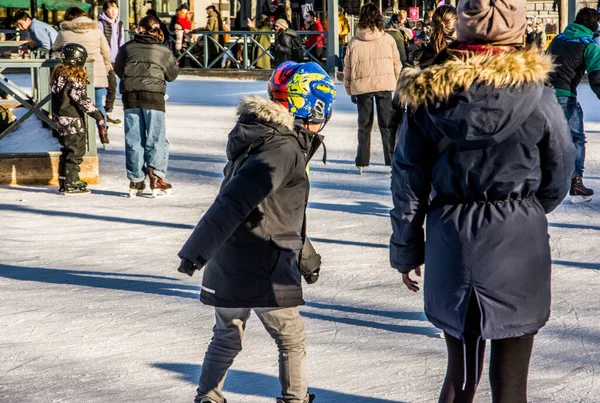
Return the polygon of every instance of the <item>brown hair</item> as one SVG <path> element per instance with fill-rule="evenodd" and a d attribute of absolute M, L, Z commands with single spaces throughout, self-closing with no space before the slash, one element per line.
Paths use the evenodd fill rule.
<path fill-rule="evenodd" d="M 373 3 L 367 3 L 360 9 L 359 20 L 357 25 L 359 29 L 366 30 L 368 29 L 373 30 L 383 30 L 385 22 L 383 17 L 378 7 Z"/>
<path fill-rule="evenodd" d="M 455 36 L 457 17 L 457 10 L 452 6 L 446 5 L 438 8 L 436 10 L 432 16 L 431 23 L 431 27 L 432 31 L 430 37 L 431 42 L 434 52 L 438 53 L 447 47 L 446 38 Z"/>
<path fill-rule="evenodd" d="M 76 18 L 83 17 L 87 17 L 88 15 L 86 12 L 78 7 L 70 7 L 65 11 L 64 18 L 65 21 L 70 21 Z"/>
<path fill-rule="evenodd" d="M 61 64 L 57 65 L 52 74 L 52 81 L 55 81 L 59 76 L 63 76 L 70 80 L 74 81 L 78 81 L 85 85 L 88 83 L 88 78 L 87 73 L 84 67 L 76 66 L 74 65 Z"/>
<path fill-rule="evenodd" d="M 160 24 L 158 19 L 150 15 L 147 15 L 141 19 L 139 23 L 139 27 L 143 28 L 144 32 L 160 40 L 161 43 L 164 42 L 164 34 L 160 28 Z"/>

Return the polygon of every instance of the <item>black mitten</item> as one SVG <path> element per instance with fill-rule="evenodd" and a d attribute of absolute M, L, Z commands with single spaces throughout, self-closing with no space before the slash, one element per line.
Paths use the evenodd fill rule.
<path fill-rule="evenodd" d="M 181 273 L 187 274 L 187 275 L 191 277 L 194 273 L 196 270 L 200 270 L 202 268 L 198 268 L 194 263 L 187 259 L 183 258 L 182 257 L 180 265 L 177 270 Z"/>

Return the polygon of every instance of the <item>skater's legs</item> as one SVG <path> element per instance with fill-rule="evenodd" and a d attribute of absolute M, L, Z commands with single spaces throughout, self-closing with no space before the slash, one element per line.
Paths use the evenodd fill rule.
<path fill-rule="evenodd" d="M 169 144 L 166 136 L 165 117 L 165 113 L 161 111 L 143 109 L 142 111 L 147 132 L 147 136 L 146 140 L 144 158 L 147 167 L 152 167 L 157 176 L 164 179 L 167 172 L 169 153 Z"/>
<path fill-rule="evenodd" d="M 490 371 L 489 375 L 492 392 L 492 401 L 495 403 L 527 403 L 527 383 L 529 364 L 533 346 L 534 335 L 530 334 L 519 338 L 514 338 L 491 341 Z"/>
<path fill-rule="evenodd" d="M 439 403 L 468 403 L 473 402 L 480 377 L 482 372 L 485 347 L 485 341 L 473 334 L 466 333 L 463 340 L 458 339 L 445 332 L 445 338 L 448 355 L 447 371 L 440 395 Z"/>
<path fill-rule="evenodd" d="M 391 115 L 392 97 L 391 92 L 383 91 L 375 94 L 378 124 L 381 134 L 385 165 L 387 166 L 391 166 L 391 161 L 394 149 L 395 137 L 390 134 L 389 125 L 390 113 Z"/>
<path fill-rule="evenodd" d="M 286 403 L 304 403 L 307 396 L 307 386 L 305 360 L 306 354 L 306 338 L 303 321 L 299 313 L 298 307 L 293 307 L 289 308 L 266 308 L 254 309 L 257 315 L 270 335 L 275 341 L 279 350 L 279 377 L 282 390 L 282 397 Z"/>
<path fill-rule="evenodd" d="M 144 152 L 146 141 L 146 132 L 145 121 L 143 117 L 142 110 L 138 108 L 133 108 L 124 110 L 125 120 L 125 134 L 126 168 L 128 179 L 133 182 L 141 182 L 145 180 L 145 174 L 143 170 L 144 166 Z"/>
<path fill-rule="evenodd" d="M 447 371 L 440 395 L 439 403 L 468 403 L 473 402 L 479 381 L 482 373 L 483 367 L 485 347 L 485 341 L 480 337 L 481 314 L 476 295 L 472 294 L 469 301 L 469 305 L 465 322 L 465 327 L 462 340 L 456 338 L 445 332 L 445 338 L 448 355 Z"/>
<path fill-rule="evenodd" d="M 557 99 L 564 112 L 569 128 L 576 152 L 574 175 L 575 177 L 579 177 L 583 176 L 585 157 L 585 148 L 586 138 L 584 130 L 583 111 L 580 105 L 575 98 L 560 96 Z"/>
<path fill-rule="evenodd" d="M 246 324 L 251 312 L 250 308 L 221 308 L 215 307 L 216 324 L 213 329 L 213 337 L 205 355 L 198 387 L 195 402 L 200 402 L 202 398 L 209 398 L 217 403 L 224 403 L 224 398 L 222 391 L 223 384 L 228 370 L 237 355 L 242 349 L 242 340 Z"/>
<path fill-rule="evenodd" d="M 102 126 L 106 128 L 107 127 L 106 118 L 106 112 L 104 108 L 104 103 L 103 98 L 106 94 L 106 88 L 95 88 L 94 94 L 95 96 L 95 103 L 98 108 L 102 114 L 105 121 L 103 125 L 101 125 L 97 124 L 98 127 Z"/>
<path fill-rule="evenodd" d="M 370 159 L 370 152 L 371 132 L 374 118 L 373 103 L 373 93 L 368 93 L 357 96 L 358 124 L 358 140 L 357 155 L 355 161 L 355 165 L 361 167 L 365 167 L 369 165 Z"/>
<path fill-rule="evenodd" d="M 87 135 L 81 126 L 77 132 L 59 136 L 59 142 L 62 146 L 61 150 L 61 154 L 59 158 L 59 168 L 58 172 L 60 176 L 64 177 L 67 184 L 71 184 L 79 179 L 80 165 L 83 161 L 83 157 L 86 150 Z"/>

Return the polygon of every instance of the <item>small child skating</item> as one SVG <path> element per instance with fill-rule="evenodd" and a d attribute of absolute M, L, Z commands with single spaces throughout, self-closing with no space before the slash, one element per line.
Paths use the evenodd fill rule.
<path fill-rule="evenodd" d="M 61 51 L 62 63 L 55 68 L 52 78 L 52 109 L 53 119 L 61 146 L 61 154 L 59 160 L 59 193 L 66 194 L 89 193 L 86 182 L 80 179 L 79 174 L 87 144 L 87 136 L 84 119 L 86 113 L 96 120 L 100 125 L 104 124 L 103 115 L 90 99 L 87 93 L 86 86 L 89 81 L 84 67 L 87 57 L 87 50 L 79 44 L 66 44 Z"/>

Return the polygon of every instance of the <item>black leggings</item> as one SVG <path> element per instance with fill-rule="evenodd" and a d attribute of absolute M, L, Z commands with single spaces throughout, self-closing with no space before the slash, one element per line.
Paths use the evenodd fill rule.
<path fill-rule="evenodd" d="M 527 403 L 527 380 L 530 358 L 533 346 L 534 334 L 530 334 L 522 337 L 496 340 L 491 340 L 491 350 L 489 375 L 491 387 L 493 403 Z M 464 335 L 464 346 L 467 353 L 463 352 L 463 341 L 444 332 L 448 355 L 447 374 L 440 394 L 439 403 L 469 403 L 473 402 L 478 384 L 482 373 L 486 342 L 480 338 L 479 334 L 469 331 L 469 325 Z M 480 312 L 474 296 L 471 301 L 467 318 L 468 324 L 480 323 Z"/>

